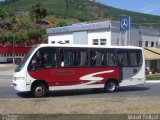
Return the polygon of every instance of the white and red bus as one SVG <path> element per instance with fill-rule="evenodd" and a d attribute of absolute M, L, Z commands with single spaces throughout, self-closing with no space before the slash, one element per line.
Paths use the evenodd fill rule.
<path fill-rule="evenodd" d="M 19 63 L 24 57 L 31 48 L 32 47 L 13 47 L 15 48 L 11 47 L 0 47 L 0 63 L 12 63 L 14 58 L 15 60 L 14 59 L 15 63 Z"/>
<path fill-rule="evenodd" d="M 38 45 L 32 48 L 28 53 L 20 64 L 16 69 L 14 74 L 13 85 L 16 90 L 21 91 L 31 91 L 34 97 L 41 97 L 45 96 L 46 92 L 49 90 L 63 90 L 76 89 L 99 88 L 104 88 L 105 91 L 110 92 L 115 91 L 118 86 L 125 86 L 143 84 L 145 83 L 145 64 L 144 59 L 143 52 L 142 48 L 138 47 L 113 46 L 109 47 L 101 46 L 77 46 L 57 45 L 41 44 L 43 45 Z"/>

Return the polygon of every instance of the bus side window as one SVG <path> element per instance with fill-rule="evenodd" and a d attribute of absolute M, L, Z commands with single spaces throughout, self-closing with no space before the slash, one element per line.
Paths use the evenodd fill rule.
<path fill-rule="evenodd" d="M 36 57 L 37 61 L 38 65 L 39 63 L 40 65 L 39 64 L 40 68 L 48 68 L 55 67 L 56 66 L 56 62 L 54 61 L 54 57 L 55 53 L 56 53 L 54 49 L 48 48 L 44 48 L 40 49 L 37 53 Z"/>
<path fill-rule="evenodd" d="M 47 68 L 56 67 L 57 65 L 57 53 L 58 53 L 56 48 L 52 49 L 53 48 L 45 48 L 47 49 L 43 48 L 45 49 L 41 52 L 44 53 L 45 65 L 44 67 Z"/>
<path fill-rule="evenodd" d="M 91 49 L 90 52 L 90 64 L 91 66 L 95 66 L 96 60 L 96 55 L 95 50 Z"/>
<path fill-rule="evenodd" d="M 142 56 L 140 51 L 136 51 L 138 50 L 134 51 L 131 51 L 129 55 L 130 61 L 130 66 L 140 66 L 142 63 L 142 57 L 139 56 Z"/>
<path fill-rule="evenodd" d="M 141 66 L 142 64 L 142 51 L 141 50 L 137 50 L 136 53 L 137 58 L 137 62 L 138 66 Z"/>
<path fill-rule="evenodd" d="M 59 54 L 60 58 L 59 63 L 61 67 L 64 67 L 64 55 L 63 51 L 65 50 L 61 49 L 59 51 L 61 52 Z"/>
<path fill-rule="evenodd" d="M 129 63 L 128 52 L 123 50 L 118 50 L 117 55 L 117 57 L 118 65 L 122 67 L 125 66 L 129 66 Z"/>
<path fill-rule="evenodd" d="M 115 52 L 116 51 L 107 50 L 106 53 L 105 57 L 106 61 L 105 65 L 106 64 L 108 66 L 116 66 L 116 60 L 115 55 L 116 57 Z"/>
<path fill-rule="evenodd" d="M 78 54 L 79 52 L 79 60 L 80 58 L 79 66 L 87 66 L 88 64 L 88 51 L 84 49 L 79 49 Z"/>
<path fill-rule="evenodd" d="M 73 51 L 69 49 L 64 49 L 64 66 L 73 66 Z"/>
<path fill-rule="evenodd" d="M 78 59 L 80 58 L 77 58 L 77 50 L 75 49 L 62 49 L 61 48 L 60 53 L 61 67 L 65 66 L 63 67 L 73 67 L 78 65 Z"/>
<path fill-rule="evenodd" d="M 57 63 L 57 51 L 56 49 L 48 48 L 40 48 L 42 49 L 38 50 L 32 58 L 28 67 L 28 70 L 34 70 L 47 68 L 56 67 Z"/>
<path fill-rule="evenodd" d="M 34 70 L 42 68 L 44 68 L 46 61 L 44 57 L 44 53 L 43 53 L 39 51 L 41 50 L 37 51 L 31 60 L 30 65 L 29 63 L 29 68 L 27 69 L 31 70 Z"/>
<path fill-rule="evenodd" d="M 104 66 L 104 53 L 105 55 L 104 51 L 100 50 L 94 50 L 94 49 L 90 51 L 90 65 L 93 66 L 102 66 L 102 63 Z"/>
<path fill-rule="evenodd" d="M 105 55 L 104 51 L 98 50 L 100 51 L 96 51 L 96 66 L 102 66 L 102 63 L 104 66 L 104 53 Z"/>

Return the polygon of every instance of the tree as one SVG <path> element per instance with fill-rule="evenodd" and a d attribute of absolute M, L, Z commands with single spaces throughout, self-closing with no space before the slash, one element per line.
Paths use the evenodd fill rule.
<path fill-rule="evenodd" d="M 10 4 L 21 0 L 0 0 L 0 5 L 5 5 Z"/>
<path fill-rule="evenodd" d="M 66 21 L 64 20 L 60 21 L 57 25 L 57 27 L 61 27 L 66 26 L 68 25 Z"/>
<path fill-rule="evenodd" d="M 66 11 L 65 17 L 68 17 L 70 4 L 74 4 L 76 2 L 73 0 L 64 0 Z"/>
<path fill-rule="evenodd" d="M 0 19 L 4 20 L 7 16 L 7 14 L 3 11 L 0 9 Z"/>
<path fill-rule="evenodd" d="M 47 10 L 44 8 L 43 7 L 41 3 L 39 1 L 36 5 L 32 6 L 30 13 L 31 18 L 34 20 L 36 20 L 36 22 L 39 21 L 41 21 L 42 18 L 46 17 L 47 13 Z"/>
<path fill-rule="evenodd" d="M 108 18 L 108 14 L 109 14 L 107 10 L 105 8 L 104 11 L 103 9 L 101 13 L 102 17 L 103 18 Z"/>
<path fill-rule="evenodd" d="M 71 0 L 64 0 L 65 4 L 66 12 L 68 17 L 69 7 L 69 1 Z"/>

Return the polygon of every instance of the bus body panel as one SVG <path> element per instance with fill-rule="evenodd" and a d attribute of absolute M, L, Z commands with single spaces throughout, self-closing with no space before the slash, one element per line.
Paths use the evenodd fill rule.
<path fill-rule="evenodd" d="M 144 84 L 146 79 L 145 76 L 145 62 L 144 55 L 143 53 L 142 55 L 142 65 L 138 67 L 123 67 L 122 70 L 122 82 L 118 85 L 121 86 L 128 86 L 137 85 Z M 141 48 L 142 54 L 143 52 L 143 51 Z"/>
<path fill-rule="evenodd" d="M 123 69 L 123 77 L 122 82 L 118 85 L 123 86 L 136 85 L 140 84 L 144 84 L 145 82 L 145 74 L 143 69 L 145 68 L 139 67 L 132 67 L 126 68 L 128 67 L 124 68 Z"/>
<path fill-rule="evenodd" d="M 49 86 L 53 91 L 53 89 L 58 90 L 58 88 L 59 87 L 60 87 L 59 89 L 69 89 L 90 88 L 95 88 L 104 87 L 105 84 L 107 80 L 112 79 L 118 80 L 116 81 L 119 82 L 119 71 L 118 67 L 98 68 L 94 67 L 96 68 L 52 68 L 30 71 L 28 77 L 30 77 L 30 81 L 41 80 L 43 80 L 47 82 Z"/>
<path fill-rule="evenodd" d="M 27 91 L 31 91 L 27 89 L 26 82 L 27 81 L 25 73 L 22 72 L 24 71 L 19 71 L 21 72 L 14 73 L 13 82 L 12 87 L 13 85 L 14 89 L 16 89 L 18 91 L 23 91 L 21 92 Z"/>

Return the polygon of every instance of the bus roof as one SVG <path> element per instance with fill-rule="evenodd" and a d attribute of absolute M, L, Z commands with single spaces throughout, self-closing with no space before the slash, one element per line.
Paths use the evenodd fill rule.
<path fill-rule="evenodd" d="M 123 49 L 121 48 L 126 49 L 143 49 L 141 47 L 133 46 L 109 46 L 95 45 L 75 45 L 61 44 L 39 44 L 38 47 L 61 47 L 74 48 L 85 48 L 83 47 L 88 48 L 120 48 Z"/>

